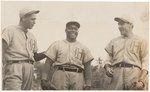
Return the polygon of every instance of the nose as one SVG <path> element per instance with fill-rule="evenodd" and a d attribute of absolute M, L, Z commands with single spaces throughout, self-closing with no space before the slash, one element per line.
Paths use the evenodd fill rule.
<path fill-rule="evenodd" d="M 33 21 L 33 24 L 35 24 L 35 21 Z"/>
<path fill-rule="evenodd" d="M 122 25 L 118 25 L 118 28 L 122 28 Z"/>

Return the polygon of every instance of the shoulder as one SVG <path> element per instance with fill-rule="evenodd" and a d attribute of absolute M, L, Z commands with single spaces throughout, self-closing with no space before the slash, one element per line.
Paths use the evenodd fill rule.
<path fill-rule="evenodd" d="M 65 43 L 65 40 L 57 40 L 59 41 L 54 41 L 52 44 L 60 45 Z"/>
<path fill-rule="evenodd" d="M 57 40 L 59 41 L 55 41 L 50 44 L 50 48 L 52 46 L 60 46 L 64 43 L 66 43 L 62 40 Z"/>
<path fill-rule="evenodd" d="M 147 40 L 142 37 L 135 35 L 134 34 L 133 39 L 136 40 L 140 41 Z"/>
<path fill-rule="evenodd" d="M 122 36 L 118 36 L 120 37 L 112 38 L 114 39 L 110 40 L 109 45 L 117 42 L 121 40 L 122 38 Z"/>
<path fill-rule="evenodd" d="M 118 36 L 120 37 L 113 38 L 111 41 L 111 42 L 115 42 L 122 39 L 122 36 Z"/>
<path fill-rule="evenodd" d="M 3 32 L 7 31 L 12 32 L 16 31 L 17 30 L 17 26 L 11 25 L 12 26 L 8 26 L 3 29 Z"/>

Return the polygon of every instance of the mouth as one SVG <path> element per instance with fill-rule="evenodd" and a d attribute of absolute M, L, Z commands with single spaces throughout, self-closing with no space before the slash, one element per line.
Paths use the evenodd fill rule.
<path fill-rule="evenodd" d="M 76 36 L 76 34 L 74 33 L 69 34 L 72 36 Z"/>
<path fill-rule="evenodd" d="M 71 38 L 75 38 L 77 35 L 77 34 L 72 32 L 72 33 L 69 34 Z"/>

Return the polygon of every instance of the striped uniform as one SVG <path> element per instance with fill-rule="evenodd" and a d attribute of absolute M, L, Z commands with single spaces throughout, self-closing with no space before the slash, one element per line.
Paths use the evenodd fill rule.
<path fill-rule="evenodd" d="M 33 57 L 34 53 L 38 51 L 37 46 L 36 40 L 33 35 L 29 32 L 28 32 L 25 34 L 24 30 L 19 26 L 11 26 L 6 28 L 5 28 L 2 33 L 2 40 L 3 38 L 6 42 L 8 46 L 8 47 L 4 56 L 5 56 L 6 64 L 3 69 L 4 69 L 3 72 L 4 90 L 29 90 L 31 89 L 33 73 L 33 65 L 30 63 L 13 63 L 11 62 L 17 61 L 21 62 L 25 62 L 25 60 L 28 60 L 35 61 Z"/>
<path fill-rule="evenodd" d="M 130 89 L 130 88 L 132 81 L 137 81 L 134 79 L 138 79 L 141 70 L 139 69 L 143 69 L 148 70 L 148 50 L 147 46 L 146 41 L 135 35 L 132 35 L 134 36 L 128 38 L 126 37 L 121 36 L 114 39 L 110 41 L 110 42 L 106 47 L 105 49 L 108 54 L 109 54 L 109 58 L 107 62 L 106 60 L 106 64 L 109 64 L 115 67 L 112 67 L 114 71 L 113 76 L 110 87 L 110 89 L 120 89 L 118 90 L 125 89 Z M 122 67 L 116 67 L 114 66 L 118 64 L 123 62 L 124 63 L 130 64 L 136 66 L 134 67 L 130 67 L 126 68 Z"/>
<path fill-rule="evenodd" d="M 54 61 L 53 65 L 55 66 L 53 67 L 57 66 L 74 65 L 78 67 L 83 69 L 84 71 L 84 63 L 85 63 L 92 60 L 93 58 L 93 57 L 87 47 L 86 47 L 79 42 L 78 41 L 71 43 L 66 40 L 62 40 L 60 41 L 54 42 L 48 49 L 45 53 L 47 57 L 48 57 Z M 56 70 L 53 75 L 52 78 L 51 83 L 58 89 L 75 89 L 82 90 L 85 82 L 83 72 L 82 73 L 72 72 L 57 70 Z M 47 69 L 49 69 L 48 67 Z"/>

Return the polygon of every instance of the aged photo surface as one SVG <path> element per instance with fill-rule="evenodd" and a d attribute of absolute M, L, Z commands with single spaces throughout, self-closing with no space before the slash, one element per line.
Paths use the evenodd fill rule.
<path fill-rule="evenodd" d="M 2 74 L 1 82 L 2 86 L 2 90 L 148 90 L 148 77 L 149 67 L 148 63 L 149 59 L 148 55 L 149 43 L 149 2 L 102 2 L 98 1 L 94 2 L 89 2 L 85 1 L 81 2 L 57 1 L 58 2 L 50 1 L 1 1 L 1 30 L 2 52 L 2 61 L 1 66 Z"/>

